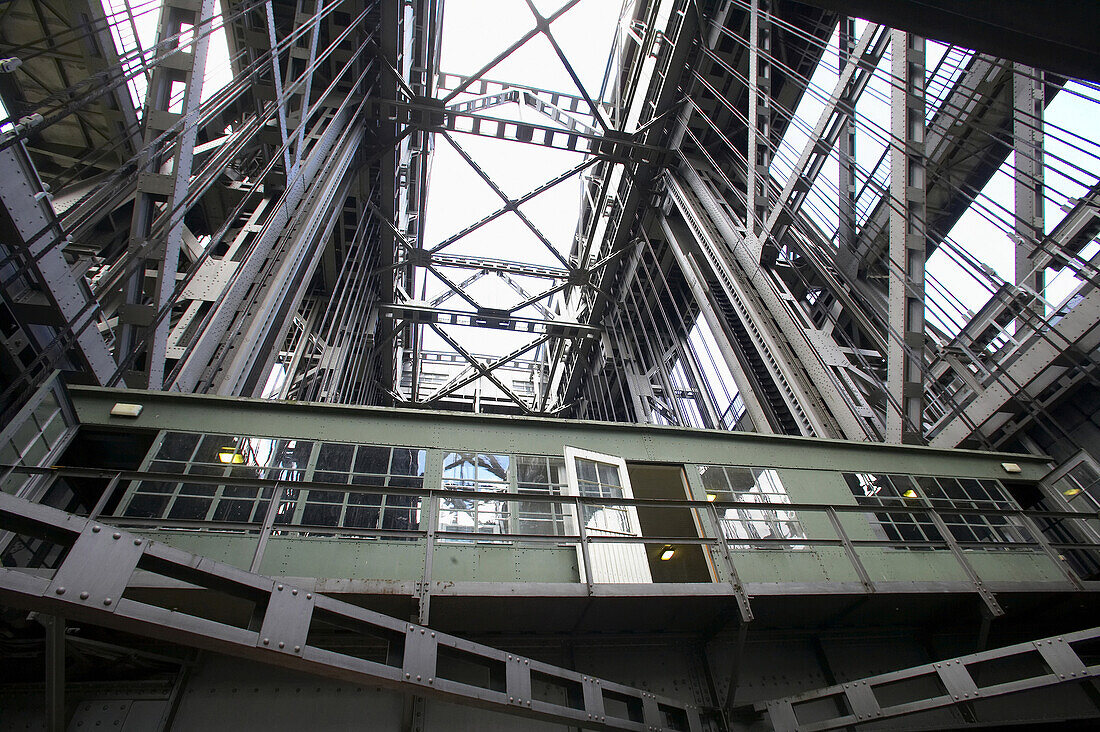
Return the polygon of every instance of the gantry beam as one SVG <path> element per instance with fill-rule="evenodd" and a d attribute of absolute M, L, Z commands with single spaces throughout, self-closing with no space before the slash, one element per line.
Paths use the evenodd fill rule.
<path fill-rule="evenodd" d="M 1040 5 L 1031 0 L 892 0 L 798 0 L 805 4 L 845 13 L 938 40 L 949 42 L 1066 75 L 1100 81 L 1100 47 L 1096 42 L 1095 33 L 1100 24 L 1100 3 L 1076 0 L 1050 0 Z"/>

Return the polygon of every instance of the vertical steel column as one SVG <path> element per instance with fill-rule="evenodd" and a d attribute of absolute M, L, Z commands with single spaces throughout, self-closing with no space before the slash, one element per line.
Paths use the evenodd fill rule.
<path fill-rule="evenodd" d="M 838 252 L 837 263 L 844 275 L 851 279 L 857 277 L 857 262 L 853 255 L 856 231 L 856 138 L 855 105 L 856 101 L 853 84 L 849 82 L 838 103 L 842 116 L 842 127 L 838 138 L 839 188 L 838 207 Z M 839 68 L 843 69 L 856 45 L 855 18 L 841 17 L 839 24 Z"/>
<path fill-rule="evenodd" d="M 754 257 L 758 259 L 762 257 L 764 243 L 759 237 L 768 213 L 768 206 L 770 157 L 771 33 L 770 23 L 767 18 L 769 6 L 768 0 L 751 0 L 749 36 L 749 70 L 747 175 L 746 240 Z"/>
<path fill-rule="evenodd" d="M 924 321 L 924 272 L 926 248 L 925 41 L 922 37 L 895 30 L 892 34 L 891 157 L 888 305 L 888 324 L 892 331 L 888 351 L 887 441 L 897 443 L 923 443 Z"/>
<path fill-rule="evenodd" d="M 157 52 L 163 56 L 155 68 L 147 91 L 144 112 L 145 144 L 149 145 L 167 131 L 180 126 L 172 140 L 142 156 L 133 212 L 129 246 L 137 266 L 124 286 L 124 303 L 120 311 L 119 354 L 130 354 L 137 344 L 140 333 L 144 333 L 145 362 L 138 386 L 158 389 L 162 387 L 171 317 L 157 318 L 157 314 L 169 304 L 175 287 L 179 253 L 184 227 L 185 201 L 189 192 L 192 161 L 197 133 L 197 117 L 201 96 L 215 0 L 203 0 L 199 6 L 188 0 L 165 0 L 159 21 Z M 146 271 L 155 268 L 155 278 L 151 292 L 146 292 Z M 189 38 L 191 46 L 190 52 L 183 50 L 182 44 Z"/>
<path fill-rule="evenodd" d="M 1015 63 L 1013 71 L 1013 132 L 1015 169 L 1015 283 L 1042 295 L 1045 284 L 1043 269 L 1031 273 L 1036 262 L 1029 257 L 1045 234 L 1044 201 L 1043 120 L 1045 103 L 1042 70 Z"/>

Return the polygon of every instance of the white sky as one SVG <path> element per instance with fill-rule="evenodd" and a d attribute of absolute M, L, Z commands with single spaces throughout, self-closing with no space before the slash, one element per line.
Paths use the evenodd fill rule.
<path fill-rule="evenodd" d="M 474 0 L 448 0 L 445 6 L 440 67 L 444 72 L 472 75 L 535 25 L 535 20 L 524 0 L 502 0 L 488 4 Z M 430 248 L 502 206 L 503 202 L 445 140 L 437 136 L 428 196 L 424 244 Z M 578 164 L 584 158 L 578 153 L 457 133 L 453 138 L 510 198 L 517 198 Z M 620 11 L 618 0 L 583 0 L 552 24 L 550 30 L 591 96 L 597 98 Z M 559 266 L 559 262 L 514 213 L 508 213 L 442 251 Z M 485 75 L 490 78 L 578 95 L 578 90 L 547 39 L 539 34 Z M 579 215 L 580 189 L 578 176 L 573 176 L 519 208 L 563 256 L 567 258 Z M 529 336 L 452 326 L 447 332 L 469 350 L 485 354 L 502 354 L 533 339 Z M 524 299 L 496 276 L 486 276 L 468 288 L 470 295 L 481 304 L 493 307 L 513 305 Z M 554 124 L 529 109 L 512 104 L 485 113 L 511 119 L 529 119 L 540 124 Z M 548 288 L 551 281 L 517 276 L 513 278 L 532 296 Z M 446 285 L 428 273 L 427 300 L 446 290 Z M 448 350 L 436 334 L 425 331 L 425 348 Z M 470 271 L 443 269 L 443 273 L 457 284 L 470 275 Z M 536 2 L 539 12 L 549 16 L 563 2 Z M 443 305 L 456 309 L 473 309 L 456 295 Z M 516 315 L 542 317 L 534 307 L 527 307 Z M 460 95 L 455 102 L 473 97 Z"/>

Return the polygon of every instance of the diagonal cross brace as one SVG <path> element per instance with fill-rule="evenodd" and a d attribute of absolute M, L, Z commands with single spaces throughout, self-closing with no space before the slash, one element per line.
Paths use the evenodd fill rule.
<path fill-rule="evenodd" d="M 179 550 L 83 517 L 0 493 L 0 527 L 71 547 L 51 580 L 19 569 L 0 568 L 0 602 L 195 647 L 324 676 L 354 681 L 545 721 L 591 729 L 664 730 L 664 716 L 679 718 L 693 732 L 702 730 L 698 709 L 683 702 L 548 664 L 443 633 Z M 213 589 L 254 602 L 264 617 L 257 631 L 125 598 L 125 591 L 137 568 L 208 589 Z M 391 663 L 374 662 L 309 645 L 311 620 L 317 617 L 388 640 L 395 660 Z M 489 666 L 506 667 L 506 689 L 499 691 L 441 677 L 438 664 L 440 648 L 459 652 Z M 533 672 L 586 688 L 582 701 L 571 707 L 533 698 L 531 678 Z M 607 715 L 602 693 L 628 698 L 644 711 L 643 727 L 636 721 Z M 593 682 L 602 692 L 586 687 Z"/>

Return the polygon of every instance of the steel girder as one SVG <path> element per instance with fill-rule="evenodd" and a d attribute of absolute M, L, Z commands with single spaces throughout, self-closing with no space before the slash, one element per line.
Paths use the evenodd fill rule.
<path fill-rule="evenodd" d="M 980 722 L 974 707 L 979 702 L 1031 691 L 1039 691 L 1063 684 L 1083 685 L 1091 698 L 1095 698 L 1100 666 L 1094 664 L 1093 648 L 1100 637 L 1100 628 L 1091 628 L 917 666 L 755 704 L 755 711 L 765 715 L 772 729 L 781 732 L 796 730 L 812 731 L 849 728 L 864 724 L 881 724 L 937 710 L 961 709 L 970 721 Z M 950 723 L 947 717 L 928 717 L 927 729 Z M 829 714 L 821 712 L 831 702 L 844 711 Z M 996 722 L 1003 725 L 1012 719 L 997 715 Z M 1012 678 L 994 668 L 994 664 L 1010 671 Z M 993 678 L 982 678 L 983 669 Z M 921 729 L 921 721 L 912 720 Z"/>
<path fill-rule="evenodd" d="M 120 354 L 125 354 L 126 381 L 139 388 L 161 388 L 164 382 L 166 349 L 170 328 L 168 313 L 174 303 L 187 197 L 190 193 L 192 164 L 198 131 L 198 117 L 214 11 L 214 0 L 204 0 L 198 8 L 185 0 L 166 0 L 162 8 L 157 35 L 157 49 L 165 52 L 179 47 L 174 57 L 157 65 L 151 74 L 144 106 L 144 135 L 146 146 L 139 155 L 138 174 L 128 248 L 137 265 L 122 284 L 123 298 L 116 337 Z M 184 35 L 189 32 L 193 38 L 189 51 L 184 52 Z M 151 282 L 147 282 L 149 267 L 155 270 Z M 144 363 L 140 365 L 140 352 L 144 352 Z M 166 132 L 176 133 L 162 141 Z"/>
<path fill-rule="evenodd" d="M 1096 46 L 1093 30 L 1100 25 L 1100 5 L 1074 0 L 1053 0 L 1040 7 L 1028 0 L 981 0 L 961 3 L 956 0 L 897 0 L 887 3 L 876 0 L 798 0 L 803 3 L 844 13 L 905 30 L 930 38 L 953 43 L 1066 75 L 1100 81 L 1100 51 Z"/>
<path fill-rule="evenodd" d="M 99 327 L 103 313 L 86 282 L 75 274 L 62 252 L 68 237 L 49 202 L 48 193 L 20 141 L 0 151 L 0 202 L 3 206 L 8 235 L 0 246 L 4 260 L 2 268 L 4 300 L 18 323 L 22 323 L 28 339 L 20 348 L 31 348 L 44 363 L 23 363 L 24 377 L 47 374 L 57 366 L 70 366 L 84 369 L 98 384 L 107 385 L 116 376 L 118 365 Z M 70 351 L 81 363 L 68 363 Z"/>
<path fill-rule="evenodd" d="M 109 525 L 0 493 L 0 527 L 71 547 L 51 578 L 8 568 L 0 568 L 0 598 L 8 604 L 314 674 L 360 682 L 530 718 L 592 729 L 657 730 L 677 729 L 698 732 L 702 729 L 699 712 L 693 705 L 485 646 L 289 585 L 283 582 L 184 552 Z M 258 629 L 253 630 L 126 597 L 138 571 L 170 577 L 207 590 L 216 590 L 254 604 Z M 316 621 L 339 625 L 388 643 L 390 661 L 382 664 L 312 645 L 310 628 Z M 457 655 L 502 676 L 503 688 L 477 686 L 448 679 L 439 666 L 441 654 Z M 568 706 L 541 700 L 532 682 L 535 677 L 576 688 L 580 693 L 576 705 Z M 605 698 L 625 703 L 626 717 L 608 716 Z"/>

